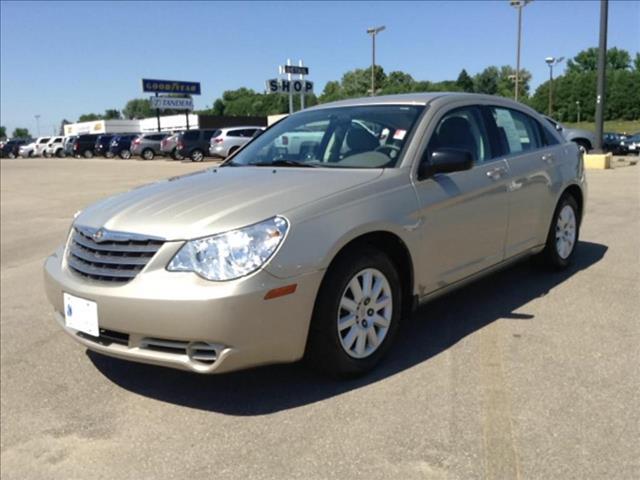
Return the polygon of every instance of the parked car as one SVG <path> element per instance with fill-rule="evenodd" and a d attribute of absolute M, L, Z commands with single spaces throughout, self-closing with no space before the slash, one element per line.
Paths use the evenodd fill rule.
<path fill-rule="evenodd" d="M 117 135 L 112 138 L 109 148 L 109 154 L 115 157 L 116 155 L 123 159 L 129 159 L 131 156 L 131 152 L 130 150 L 133 139 L 139 135 L 137 134 L 124 134 L 122 135 Z"/>
<path fill-rule="evenodd" d="M 546 120 L 558 131 L 559 131 L 566 140 L 572 141 L 578 145 L 583 153 L 586 153 L 593 149 L 596 142 L 594 133 L 587 130 L 567 127 L 547 116 L 545 116 Z"/>
<path fill-rule="evenodd" d="M 98 134 L 82 134 L 78 135 L 73 144 L 73 156 L 82 156 L 86 158 L 91 158 L 94 156 L 95 142 L 97 138 Z"/>
<path fill-rule="evenodd" d="M 34 150 L 33 151 L 33 156 L 43 156 L 48 143 L 50 141 L 51 137 L 40 137 L 35 140 Z"/>
<path fill-rule="evenodd" d="M 70 156 L 70 157 L 74 156 L 74 145 L 75 141 L 77 138 L 77 136 L 66 136 L 63 142 L 63 150 L 64 156 Z"/>
<path fill-rule="evenodd" d="M 171 135 L 167 132 L 157 132 L 155 133 L 144 133 L 138 136 L 132 141 L 131 152 L 134 155 L 139 155 L 146 160 L 152 160 L 157 155 L 161 155 L 161 142 Z"/>
<path fill-rule="evenodd" d="M 64 136 L 57 136 L 55 137 L 51 137 L 49 141 L 43 151 L 44 157 L 49 158 L 53 157 L 54 155 L 59 157 L 63 157 L 63 146 Z"/>
<path fill-rule="evenodd" d="M 640 133 L 629 137 L 625 140 L 626 150 L 630 154 L 640 155 Z"/>
<path fill-rule="evenodd" d="M 103 134 L 97 136 L 94 147 L 94 151 L 95 155 L 112 156 L 109 151 L 110 144 L 115 135 L 111 134 Z"/>
<path fill-rule="evenodd" d="M 192 130 L 188 130 L 178 135 L 176 149 L 176 154 L 184 158 L 189 158 L 195 162 L 200 162 L 204 160 L 205 156 L 209 151 L 211 137 L 219 130 L 217 129 L 194 129 Z"/>
<path fill-rule="evenodd" d="M 216 373 L 304 358 L 319 369 L 340 375 L 360 374 L 373 368 L 391 347 L 400 322 L 417 305 L 536 253 L 554 270 L 569 267 L 575 255 L 587 193 L 583 162 L 578 146 L 565 140 L 543 117 L 524 105 L 498 96 L 436 93 L 371 97 L 324 104 L 297 112 L 271 127 L 221 166 L 131 190 L 85 208 L 74 220 L 67 242 L 45 261 L 45 288 L 61 328 L 86 348 L 120 358 L 203 373 Z M 316 147 L 288 153 L 274 146 L 278 138 L 311 127 L 325 131 Z"/>
<path fill-rule="evenodd" d="M 177 151 L 178 138 L 182 131 L 172 134 L 163 140 L 161 142 L 160 150 L 161 154 L 169 157 L 175 160 L 182 160 L 183 157 L 178 154 Z"/>
<path fill-rule="evenodd" d="M 249 126 L 245 127 L 236 127 L 222 128 L 215 131 L 211 137 L 210 142 L 209 153 L 213 156 L 225 158 L 232 154 L 247 143 L 252 140 L 256 132 L 264 130 L 264 127 L 256 126 Z"/>
<path fill-rule="evenodd" d="M 0 150 L 0 157 L 5 158 L 15 158 L 19 155 L 19 151 L 20 147 L 26 144 L 32 140 L 22 139 L 10 139 L 3 144 Z"/>
<path fill-rule="evenodd" d="M 36 143 L 35 140 L 28 143 L 24 144 L 19 147 L 18 154 L 19 156 L 24 158 L 33 157 L 34 155 Z"/>

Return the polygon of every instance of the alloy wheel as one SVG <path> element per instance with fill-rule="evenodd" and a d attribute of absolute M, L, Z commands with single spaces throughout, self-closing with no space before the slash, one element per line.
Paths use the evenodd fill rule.
<path fill-rule="evenodd" d="M 576 236 L 576 228 L 577 224 L 575 212 L 571 205 L 564 205 L 558 216 L 556 224 L 556 250 L 560 258 L 565 259 L 570 256 L 575 244 Z"/>
<path fill-rule="evenodd" d="M 390 285 L 384 274 L 375 268 L 367 268 L 356 274 L 347 285 L 342 295 L 339 306 L 337 318 L 337 327 L 341 346 L 348 355 L 354 358 L 365 358 L 373 354 L 381 345 L 389 330 L 393 312 L 393 299 Z"/>

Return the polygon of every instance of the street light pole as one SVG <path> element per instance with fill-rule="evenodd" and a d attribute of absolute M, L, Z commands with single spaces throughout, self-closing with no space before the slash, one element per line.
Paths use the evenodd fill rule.
<path fill-rule="evenodd" d="M 38 138 L 40 135 L 40 131 L 39 120 L 41 116 L 40 114 L 36 114 L 35 117 L 37 126 L 37 130 Z"/>
<path fill-rule="evenodd" d="M 517 47 L 516 61 L 515 84 L 515 93 L 514 97 L 515 101 L 518 101 L 519 93 L 519 82 L 520 62 L 521 40 L 522 11 L 522 9 L 532 0 L 511 0 L 510 3 L 511 6 L 516 8 L 518 13 Z"/>
<path fill-rule="evenodd" d="M 577 113 L 577 123 L 580 123 L 581 116 L 579 115 L 581 114 L 580 107 L 580 101 L 576 101 Z"/>
<path fill-rule="evenodd" d="M 386 26 L 381 26 L 377 27 L 368 28 L 366 32 L 372 36 L 372 57 L 371 78 L 371 96 L 375 96 L 375 48 L 376 35 L 381 32 L 385 30 Z"/>
<path fill-rule="evenodd" d="M 554 58 L 556 57 L 546 57 L 545 61 L 548 65 L 550 69 L 549 91 L 548 100 L 548 116 L 552 117 L 553 105 L 553 67 L 563 61 L 565 57 Z"/>

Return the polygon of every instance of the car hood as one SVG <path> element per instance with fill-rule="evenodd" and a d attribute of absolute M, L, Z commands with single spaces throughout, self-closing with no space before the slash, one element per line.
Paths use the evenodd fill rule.
<path fill-rule="evenodd" d="M 221 167 L 172 178 L 141 187 L 103 200 L 85 209 L 75 220 L 78 225 L 139 234 L 163 238 L 167 240 L 181 240 L 205 236 L 252 224 L 279 214 L 283 215 L 299 207 L 373 180 L 380 176 L 383 169 L 282 168 L 256 167 Z"/>

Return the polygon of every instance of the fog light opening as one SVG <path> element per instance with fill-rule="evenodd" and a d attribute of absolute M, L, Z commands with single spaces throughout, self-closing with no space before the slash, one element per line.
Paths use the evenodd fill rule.
<path fill-rule="evenodd" d="M 218 354 L 216 346 L 203 342 L 191 342 L 187 347 L 187 355 L 191 361 L 207 365 L 211 365 L 217 360 Z"/>

